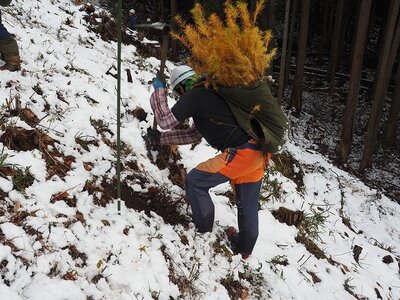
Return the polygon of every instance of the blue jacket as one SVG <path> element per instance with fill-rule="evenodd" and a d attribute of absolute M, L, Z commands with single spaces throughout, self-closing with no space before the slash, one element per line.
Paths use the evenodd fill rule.
<path fill-rule="evenodd" d="M 137 20 L 137 17 L 134 15 L 130 15 L 132 16 L 129 16 L 127 24 L 128 28 L 133 29 L 135 24 L 136 24 Z"/>
<path fill-rule="evenodd" d="M 0 40 L 8 39 L 12 37 L 11 35 L 4 26 L 1 21 L 1 10 L 0 12 Z"/>

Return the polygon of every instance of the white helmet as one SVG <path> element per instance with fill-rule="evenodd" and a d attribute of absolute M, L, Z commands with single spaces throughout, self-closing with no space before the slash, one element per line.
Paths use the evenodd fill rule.
<path fill-rule="evenodd" d="M 135 10 L 134 9 L 130 9 L 129 13 L 131 14 L 135 14 Z"/>
<path fill-rule="evenodd" d="M 169 80 L 170 84 L 172 90 L 174 90 L 177 85 L 186 79 L 194 75 L 195 75 L 195 73 L 192 68 L 186 65 L 181 65 L 183 66 L 179 66 L 172 70 L 171 75 Z"/>

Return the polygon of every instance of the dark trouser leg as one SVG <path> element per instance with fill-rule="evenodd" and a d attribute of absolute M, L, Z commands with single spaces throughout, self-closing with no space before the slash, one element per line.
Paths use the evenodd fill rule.
<path fill-rule="evenodd" d="M 185 181 L 185 186 L 190 202 L 192 210 L 194 222 L 199 232 L 208 232 L 212 231 L 214 219 L 214 205 L 209 194 L 209 189 L 230 180 L 228 177 L 218 173 L 211 173 L 200 171 L 196 169 L 192 169 L 187 175 Z"/>
<path fill-rule="evenodd" d="M 235 185 L 235 191 L 237 203 L 238 215 L 238 219 L 239 235 L 237 241 L 235 241 L 235 251 L 239 253 L 250 254 L 252 253 L 255 244 L 258 237 L 258 208 L 259 196 L 261 185 L 261 180 L 253 183 L 243 183 Z"/>

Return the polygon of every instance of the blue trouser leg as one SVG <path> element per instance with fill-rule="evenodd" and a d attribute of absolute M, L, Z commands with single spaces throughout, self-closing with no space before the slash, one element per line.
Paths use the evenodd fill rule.
<path fill-rule="evenodd" d="M 235 243 L 235 250 L 239 253 L 251 254 L 252 252 L 258 236 L 258 204 L 259 196 L 261 185 L 261 180 L 253 183 L 243 183 L 235 185 L 235 191 L 237 204 L 238 214 L 238 220 L 239 234 L 238 239 Z"/>
<path fill-rule="evenodd" d="M 0 40 L 4 40 L 12 38 L 11 34 L 10 34 L 1 22 L 0 23 Z"/>
<path fill-rule="evenodd" d="M 185 186 L 189 199 L 192 210 L 194 222 L 199 232 L 207 232 L 212 230 L 214 219 L 214 205 L 209 194 L 209 189 L 230 180 L 229 178 L 219 173 L 211 173 L 200 171 L 196 169 L 192 169 L 187 175 L 185 181 Z"/>

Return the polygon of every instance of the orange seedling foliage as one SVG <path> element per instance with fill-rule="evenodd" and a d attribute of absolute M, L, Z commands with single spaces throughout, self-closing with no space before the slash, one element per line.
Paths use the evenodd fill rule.
<path fill-rule="evenodd" d="M 189 65 L 199 74 L 207 74 L 207 83 L 213 86 L 223 86 L 227 87 L 247 85 L 256 81 L 262 80 L 276 53 L 276 49 L 269 50 L 272 34 L 271 30 L 263 31 L 258 28 L 256 21 L 265 4 L 265 0 L 259 0 L 253 13 L 249 13 L 247 3 L 240 1 L 234 3 L 229 0 L 225 2 L 224 12 L 225 16 L 223 21 L 214 12 L 207 17 L 201 4 L 197 3 L 191 11 L 193 24 L 186 23 L 179 15 L 175 18 L 183 32 L 172 32 L 172 36 L 190 50 Z"/>

